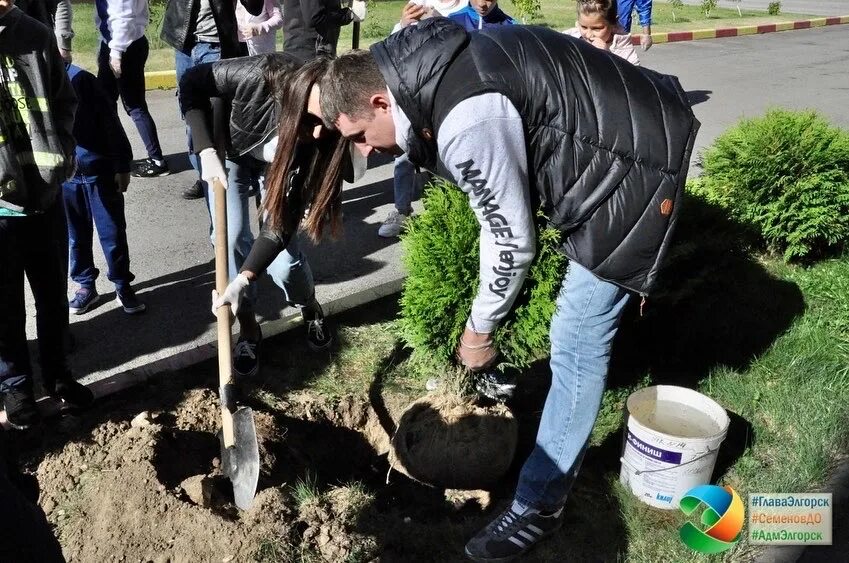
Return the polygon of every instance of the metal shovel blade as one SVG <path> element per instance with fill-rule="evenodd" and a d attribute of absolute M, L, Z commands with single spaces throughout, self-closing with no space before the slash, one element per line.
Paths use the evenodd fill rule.
<path fill-rule="evenodd" d="M 235 505 L 242 510 L 247 510 L 251 507 L 257 488 L 260 466 L 258 444 L 253 413 L 249 407 L 240 407 L 232 413 L 234 434 L 234 446 L 226 448 L 221 437 L 221 455 L 223 472 L 231 481 L 233 486 Z"/>

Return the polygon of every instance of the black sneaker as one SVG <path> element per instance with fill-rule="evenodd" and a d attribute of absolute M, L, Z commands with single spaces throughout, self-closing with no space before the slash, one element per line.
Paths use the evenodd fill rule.
<path fill-rule="evenodd" d="M 320 305 L 316 300 L 311 305 L 305 306 L 302 310 L 307 336 L 306 334 L 308 346 L 315 351 L 319 351 L 327 349 L 333 343 L 333 334 L 324 316 L 323 311 Z"/>
<path fill-rule="evenodd" d="M 182 192 L 182 197 L 187 200 L 202 199 L 204 196 L 203 184 L 201 180 L 198 180 L 193 184 Z"/>
<path fill-rule="evenodd" d="M 125 313 L 133 315 L 134 314 L 138 314 L 146 310 L 146 305 L 138 299 L 134 290 L 128 286 L 120 290 L 116 290 L 116 299 L 123 309 Z"/>
<path fill-rule="evenodd" d="M 37 408 L 32 387 L 27 382 L 19 385 L 8 388 L 2 395 L 2 404 L 9 425 L 18 430 L 25 430 L 38 423 L 40 419 L 40 414 Z"/>
<path fill-rule="evenodd" d="M 93 288 L 80 287 L 75 293 L 74 297 L 69 302 L 69 312 L 75 315 L 81 315 L 87 312 L 96 305 L 99 299 L 99 295 L 96 290 Z"/>
<path fill-rule="evenodd" d="M 514 397 L 516 389 L 516 374 L 514 370 L 503 371 L 496 369 L 491 369 L 483 372 L 474 374 L 474 382 L 475 390 L 482 396 L 498 402 L 506 402 Z"/>
<path fill-rule="evenodd" d="M 550 515 L 544 516 L 535 510 L 523 508 L 519 503 L 515 502 L 466 544 L 465 555 L 473 561 L 485 563 L 505 563 L 514 560 L 527 552 L 541 540 L 555 532 L 563 525 L 562 509 Z"/>
<path fill-rule="evenodd" d="M 94 401 L 94 396 L 91 390 L 84 385 L 70 378 L 68 379 L 62 379 L 57 382 L 51 395 L 61 402 L 61 409 L 63 412 L 84 410 L 92 405 Z"/>
<path fill-rule="evenodd" d="M 166 163 L 163 160 L 163 165 L 157 164 L 151 157 L 140 161 L 135 165 L 133 167 L 131 173 L 133 177 L 149 178 L 166 176 L 171 173 Z"/>
<path fill-rule="evenodd" d="M 257 340 L 252 340 L 242 337 L 240 337 L 233 351 L 233 370 L 238 376 L 247 377 L 253 376 L 259 371 L 259 361 L 258 356 L 262 337 Z"/>

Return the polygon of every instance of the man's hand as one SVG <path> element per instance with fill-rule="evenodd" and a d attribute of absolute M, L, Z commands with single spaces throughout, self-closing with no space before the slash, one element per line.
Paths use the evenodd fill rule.
<path fill-rule="evenodd" d="M 352 0 L 350 7 L 353 17 L 353 22 L 361 22 L 365 20 L 367 15 L 367 8 L 365 0 Z"/>
<path fill-rule="evenodd" d="M 73 62 L 72 51 L 60 48 L 59 49 L 60 55 L 65 63 L 67 64 L 71 64 Z"/>
<path fill-rule="evenodd" d="M 410 2 L 403 7 L 401 17 L 401 27 L 406 27 L 421 20 L 425 16 L 427 12 L 426 8 L 418 4 Z"/>
<path fill-rule="evenodd" d="M 114 53 L 110 55 L 109 64 L 111 69 L 113 73 L 116 78 L 120 78 L 122 73 L 121 66 L 122 60 L 120 56 L 116 56 Z"/>
<path fill-rule="evenodd" d="M 494 344 L 490 333 L 478 333 L 466 327 L 460 341 L 456 354 L 460 363 L 471 371 L 479 371 L 491 366 L 498 357 L 498 351 Z"/>
<path fill-rule="evenodd" d="M 227 189 L 227 174 L 215 149 L 210 147 L 202 150 L 199 154 L 201 169 L 201 178 L 209 184 L 211 190 L 213 187 L 213 181 L 217 178 Z"/>
<path fill-rule="evenodd" d="M 114 178 L 117 188 L 120 193 L 124 193 L 127 191 L 130 181 L 130 173 L 126 172 L 127 173 L 116 173 Z"/>

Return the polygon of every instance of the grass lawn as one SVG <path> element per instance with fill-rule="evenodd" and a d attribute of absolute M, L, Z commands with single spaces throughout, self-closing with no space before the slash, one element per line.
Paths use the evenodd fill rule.
<path fill-rule="evenodd" d="M 684 6 L 675 10 L 675 20 L 669 3 L 654 2 L 652 31 L 657 32 L 725 27 L 739 25 L 754 25 L 796 20 L 804 17 L 798 14 L 785 14 L 770 16 L 761 11 L 743 10 L 741 18 L 735 9 L 718 8 L 712 11 L 710 18 L 706 18 L 698 6 Z M 94 4 L 87 2 L 74 2 L 74 28 L 76 35 L 74 42 L 74 58 L 78 64 L 89 70 L 96 69 L 96 52 L 99 40 L 98 33 L 94 25 Z M 399 18 L 405 0 L 379 0 L 370 2 L 369 17 L 361 27 L 361 46 L 365 47 L 387 36 Z M 165 4 L 157 0 L 151 0 L 151 24 L 148 29 L 151 51 L 147 66 L 148 71 L 170 70 L 174 68 L 174 52 L 159 40 L 159 28 Z M 542 11 L 539 17 L 532 19 L 528 23 L 547 26 L 560 30 L 574 26 L 575 10 L 572 2 L 560 0 L 541 0 Z M 348 49 L 351 44 L 352 26 L 342 28 L 339 45 L 340 51 Z M 514 14 L 516 9 L 509 1 L 503 0 L 502 7 L 507 13 Z M 282 44 L 282 35 L 278 35 Z"/>
<path fill-rule="evenodd" d="M 719 402 L 729 412 L 732 422 L 717 463 L 713 481 L 733 486 L 744 500 L 749 492 L 799 492 L 813 490 L 825 481 L 836 460 L 847 454 L 849 435 L 849 256 L 832 258 L 811 266 L 786 265 L 780 258 L 746 250 L 740 229 L 723 218 L 725 213 L 696 198 L 688 198 L 663 279 L 641 318 L 633 302 L 616 341 L 608 387 L 583 469 L 567 506 L 565 530 L 533 552 L 528 561 L 585 560 L 624 560 L 641 562 L 709 560 L 686 549 L 677 536 L 685 517 L 678 511 L 659 511 L 642 504 L 618 483 L 622 414 L 625 399 L 633 390 L 651 384 L 676 384 L 695 388 Z M 426 379 L 446 373 L 438 368 L 413 363 L 397 341 L 392 319 L 396 306 L 386 299 L 381 306 L 371 307 L 356 324 L 340 323 L 340 350 L 329 364 L 281 353 L 278 360 L 300 373 L 299 384 L 326 396 L 369 395 L 377 384 L 388 393 L 408 397 L 422 394 Z M 549 374 L 545 360 L 527 372 L 514 412 L 526 429 L 535 427 Z M 435 521 L 411 537 L 411 554 L 442 534 L 451 538 L 428 556 L 447 561 L 462 546 L 462 536 L 450 521 Z M 754 553 L 744 531 L 742 542 L 721 557 L 727 561 L 748 561 Z M 500 493 L 509 495 L 512 480 Z M 391 540 L 377 536 L 379 546 Z"/>

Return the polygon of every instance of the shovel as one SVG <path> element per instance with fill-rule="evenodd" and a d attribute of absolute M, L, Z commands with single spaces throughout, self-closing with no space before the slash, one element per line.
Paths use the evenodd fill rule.
<path fill-rule="evenodd" d="M 235 504 L 240 510 L 248 510 L 252 505 L 258 483 L 260 460 L 253 412 L 250 408 L 236 405 L 237 399 L 234 379 L 232 373 L 231 308 L 228 304 L 217 309 L 218 366 L 222 414 L 221 451 L 222 472 L 232 481 Z M 216 289 L 219 294 L 223 293 L 228 285 L 227 226 L 226 195 L 224 185 L 215 178 L 213 185 L 215 204 L 215 229 L 216 233 L 215 254 Z"/>

